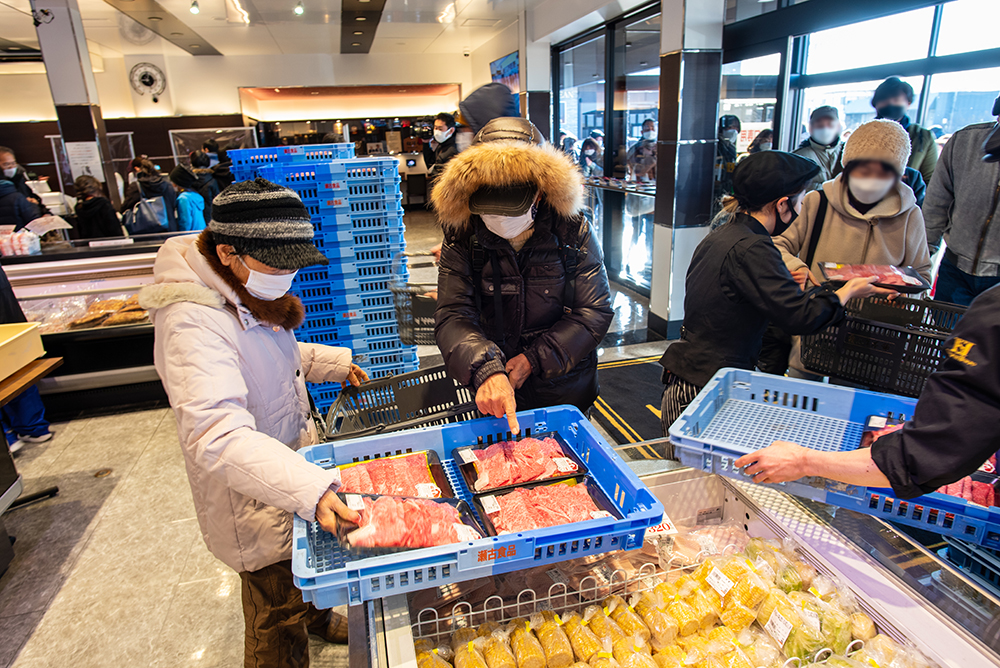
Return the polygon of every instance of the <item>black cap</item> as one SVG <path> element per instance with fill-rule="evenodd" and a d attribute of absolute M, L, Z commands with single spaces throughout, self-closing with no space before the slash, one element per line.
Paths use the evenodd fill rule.
<path fill-rule="evenodd" d="M 600 138 L 604 139 L 605 134 L 602 130 L 598 129 L 594 129 L 590 131 L 590 137 L 595 139 Z"/>
<path fill-rule="evenodd" d="M 784 197 L 798 194 L 820 171 L 819 166 L 808 159 L 789 153 L 780 151 L 763 151 L 749 155 L 738 163 L 733 173 L 734 194 L 741 208 L 747 211 L 757 211 L 769 203 Z"/>
<path fill-rule="evenodd" d="M 908 104 L 912 104 L 914 99 L 914 90 L 912 86 L 898 77 L 893 76 L 888 78 L 879 85 L 874 92 L 871 103 L 873 107 L 883 100 L 893 98 L 900 94 L 907 96 Z"/>
<path fill-rule="evenodd" d="M 533 203 L 538 191 L 538 186 L 532 182 L 506 186 L 482 186 L 469 198 L 469 209 L 471 213 L 478 215 L 520 216 L 527 212 Z M 539 145 L 544 142 L 543 136 L 534 124 L 522 117 L 502 117 L 491 120 L 477 133 L 473 141 L 473 146 L 496 141 L 518 141 Z"/>

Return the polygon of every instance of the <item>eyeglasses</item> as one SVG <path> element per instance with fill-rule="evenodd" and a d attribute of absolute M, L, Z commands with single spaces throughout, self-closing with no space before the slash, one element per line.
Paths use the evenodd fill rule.
<path fill-rule="evenodd" d="M 9 169 L 13 168 L 17 166 L 17 161 L 13 158 L 7 161 L 0 162 L 0 168 Z"/>

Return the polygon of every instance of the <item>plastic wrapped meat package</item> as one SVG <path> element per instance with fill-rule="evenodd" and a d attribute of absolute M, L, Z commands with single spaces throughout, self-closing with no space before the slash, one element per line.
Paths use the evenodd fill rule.
<path fill-rule="evenodd" d="M 147 322 L 148 313 L 138 305 L 138 296 L 133 294 L 109 294 L 98 296 L 71 296 L 26 300 L 19 302 L 28 322 L 39 322 L 41 334 L 57 333 L 69 330 Z"/>
<path fill-rule="evenodd" d="M 597 506 L 588 489 L 588 485 L 579 481 L 574 484 L 558 483 L 516 489 L 502 494 L 479 497 L 479 503 L 490 520 L 498 535 L 534 529 L 551 527 L 574 522 L 586 521 L 609 515 Z"/>
<path fill-rule="evenodd" d="M 439 498 L 444 495 L 431 470 L 432 465 L 441 466 L 435 457 L 432 462 L 427 451 L 412 453 L 351 463 L 339 466 L 342 482 L 340 493 L 349 493 L 428 498 Z"/>
<path fill-rule="evenodd" d="M 473 467 L 475 479 L 469 485 L 476 493 L 537 481 L 575 474 L 580 471 L 580 466 L 553 436 L 544 436 L 540 438 L 527 437 L 518 440 L 498 442 L 481 449 L 457 449 L 456 460 L 465 462 Z"/>
<path fill-rule="evenodd" d="M 360 518 L 357 528 L 344 530 L 343 543 L 353 549 L 412 549 L 451 544 L 479 539 L 483 535 L 470 522 L 475 523 L 461 509 L 465 502 L 450 503 L 440 500 L 383 496 L 376 497 L 347 494 L 345 498 L 346 504 L 359 512 Z"/>

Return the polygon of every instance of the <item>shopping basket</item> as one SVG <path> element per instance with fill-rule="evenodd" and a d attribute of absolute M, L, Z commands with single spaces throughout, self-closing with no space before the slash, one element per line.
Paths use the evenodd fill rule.
<path fill-rule="evenodd" d="M 326 439 L 331 440 L 353 438 L 423 426 L 447 424 L 480 417 L 473 393 L 459 384 L 447 374 L 443 365 L 370 381 L 359 387 L 350 387 L 342 391 L 328 413 L 326 423 Z"/>
<path fill-rule="evenodd" d="M 405 345 L 436 345 L 434 330 L 435 321 L 434 316 L 437 306 L 436 283 L 416 283 L 407 281 L 408 272 L 402 266 L 404 257 L 433 256 L 433 253 L 398 253 L 393 259 L 393 279 L 388 286 L 393 295 L 400 337 Z"/>
<path fill-rule="evenodd" d="M 965 307 L 941 302 L 900 297 L 894 300 L 875 298 L 850 301 L 846 308 L 847 314 L 844 321 L 817 334 L 801 337 L 801 360 L 807 370 L 860 385 L 868 389 L 913 397 L 918 397 L 927 378 L 936 369 L 945 356 L 944 342 L 965 312 Z"/>

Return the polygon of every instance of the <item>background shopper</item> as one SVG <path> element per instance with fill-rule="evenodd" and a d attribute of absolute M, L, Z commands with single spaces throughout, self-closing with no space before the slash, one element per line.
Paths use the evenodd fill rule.
<path fill-rule="evenodd" d="M 130 163 L 130 170 L 136 177 L 126 188 L 120 210 L 122 214 L 132 210 L 139 202 L 141 197 L 146 199 L 163 198 L 168 222 L 168 230 L 177 231 L 176 212 L 176 204 L 177 192 L 170 182 L 162 176 L 151 161 L 143 156 L 132 159 Z"/>
<path fill-rule="evenodd" d="M 232 161 L 228 156 L 227 150 L 219 145 L 218 141 L 213 138 L 205 141 L 202 148 L 209 156 L 210 160 L 210 168 L 212 169 L 214 177 L 220 188 L 224 189 L 235 182 L 235 176 L 231 173 Z"/>
<path fill-rule="evenodd" d="M 975 297 L 1000 282 L 1000 220 L 996 220 L 1000 203 L 1000 162 L 983 162 L 984 143 L 1000 126 L 997 121 L 970 125 L 954 133 L 942 150 L 935 178 L 931 183 L 923 210 L 930 253 L 936 252 L 943 238 L 947 246 L 940 265 L 934 299 L 964 305 L 970 304 Z M 998 97 L 991 112 L 1000 119 L 1000 97 Z"/>
<path fill-rule="evenodd" d="M 33 220 L 42 215 L 42 209 L 36 204 L 21 193 L 13 182 L 5 178 L 0 178 L 0 225 L 13 225 L 17 231 L 21 229 Z"/>
<path fill-rule="evenodd" d="M 4 146 L 0 146 L 0 177 L 12 183 L 17 191 L 34 204 L 42 208 L 43 215 L 47 210 L 42 205 L 41 199 L 30 187 L 27 183 L 28 179 L 28 175 L 22 166 L 17 163 L 13 150 Z"/>
<path fill-rule="evenodd" d="M 500 118 L 489 123 L 479 132 L 473 146 L 448 164 L 431 198 L 446 235 L 440 258 L 435 336 L 450 375 L 476 391 L 476 401 L 482 413 L 507 417 L 513 432 L 519 431 L 514 411 L 568 403 L 587 411 L 598 395 L 596 349 L 611 324 L 610 290 L 600 245 L 580 212 L 583 205 L 582 176 L 575 164 L 552 144 L 544 144 L 536 127 L 524 118 Z"/>
<path fill-rule="evenodd" d="M 433 183 L 439 176 L 445 165 L 459 153 L 456 143 L 456 120 L 452 114 L 442 112 L 435 117 L 433 128 L 433 138 L 425 143 L 423 147 L 424 160 L 428 171 L 428 177 L 429 183 Z"/>
<path fill-rule="evenodd" d="M 305 382 L 347 381 L 357 385 L 368 377 L 351 362 L 352 350 L 297 342 L 292 331 L 301 324 L 305 312 L 298 298 L 287 293 L 298 269 L 329 262 L 312 244 L 313 230 L 309 214 L 296 193 L 260 178 L 231 185 L 217 198 L 210 228 L 200 234 L 169 238 L 158 252 L 154 267 L 154 284 L 140 292 L 140 303 L 149 310 L 155 328 L 154 361 L 174 412 L 198 518 L 206 546 L 219 559 L 240 573 L 246 631 L 245 666 L 265 667 L 308 666 L 308 631 L 346 642 L 346 619 L 304 603 L 290 571 L 292 513 L 336 532 L 337 516 L 353 522 L 359 518 L 335 496 L 341 480 L 337 468 L 323 469 L 295 453 L 299 448 L 319 442 L 310 411 Z"/>
<path fill-rule="evenodd" d="M 640 140 L 630 147 L 627 154 L 628 179 L 643 182 L 656 182 L 656 125 L 652 119 L 645 119 L 642 125 L 642 134 Z"/>
<path fill-rule="evenodd" d="M 840 121 L 838 111 L 835 107 L 826 105 L 814 109 L 810 115 L 808 136 L 793 153 L 812 161 L 819 166 L 820 170 L 810 186 L 809 190 L 818 190 L 824 182 L 832 179 L 842 171 L 841 155 L 843 147 L 841 136 L 843 127 Z"/>
<path fill-rule="evenodd" d="M 221 192 L 221 188 L 215 177 L 215 171 L 210 168 L 211 161 L 208 153 L 199 150 L 191 153 L 190 157 L 192 171 L 198 178 L 197 192 L 201 195 L 204 201 L 204 208 L 203 213 L 206 224 L 211 220 L 212 201 Z"/>
<path fill-rule="evenodd" d="M 75 180 L 74 185 L 76 189 L 78 200 L 75 207 L 75 211 L 77 220 L 76 229 L 81 239 L 90 239 L 110 237 L 122 237 L 124 234 L 120 219 L 112 204 L 105 195 L 102 183 L 92 176 L 88 175 L 82 175 Z"/>
<path fill-rule="evenodd" d="M 909 153 L 909 137 L 897 122 L 886 120 L 873 120 L 853 131 L 843 150 L 844 171 L 817 191 L 809 193 L 804 199 L 801 213 L 790 227 L 774 240 L 788 268 L 801 281 L 818 284 L 822 275 L 819 269 L 820 262 L 835 262 L 851 264 L 883 264 L 912 267 L 927 281 L 931 276 L 931 261 L 927 249 L 924 222 L 912 190 L 900 181 Z M 795 340 L 789 363 L 790 371 L 797 377 L 814 378 L 801 364 L 798 340 Z M 814 243 L 814 226 L 822 225 Z"/>
<path fill-rule="evenodd" d="M 599 177 L 603 176 L 602 155 L 598 142 L 594 139 L 588 136 L 582 143 L 579 161 L 580 167 L 585 177 Z"/>
<path fill-rule="evenodd" d="M 737 143 L 741 127 L 740 120 L 734 115 L 724 115 L 719 119 L 716 163 L 715 196 L 717 200 L 728 195 L 732 195 L 733 190 L 732 183 L 732 174 L 735 168 L 737 160 Z"/>
<path fill-rule="evenodd" d="M 750 154 L 773 149 L 773 131 L 770 129 L 764 129 L 753 139 L 748 147 L 748 154 Z"/>
<path fill-rule="evenodd" d="M 170 180 L 178 194 L 176 200 L 176 210 L 178 231 L 196 231 L 205 229 L 206 225 L 204 214 L 205 200 L 198 191 L 200 181 L 198 177 L 191 169 L 184 165 L 176 165 L 170 174 Z"/>
<path fill-rule="evenodd" d="M 914 91 L 912 86 L 896 77 L 889 77 L 876 88 L 871 103 L 876 110 L 877 118 L 891 120 L 899 123 L 906 131 L 910 139 L 911 151 L 906 165 L 919 171 L 925 183 L 929 183 L 934 173 L 938 157 L 938 149 L 934 137 L 929 130 L 912 122 L 906 114 L 906 110 L 914 103 Z"/>
<path fill-rule="evenodd" d="M 738 164 L 733 174 L 734 195 L 725 199 L 722 215 L 726 220 L 697 246 L 687 273 L 681 339 L 668 347 L 660 360 L 665 387 L 661 402 L 661 420 L 664 434 L 716 372 L 725 366 L 753 370 L 768 321 L 793 334 L 808 334 L 821 330 L 843 318 L 843 304 L 852 298 L 891 292 L 874 288 L 868 279 L 855 279 L 836 292 L 820 287 L 809 287 L 805 293 L 790 274 L 771 238 L 796 221 L 802 206 L 802 196 L 820 168 L 802 157 L 779 151 L 766 151 L 751 155 Z"/>

